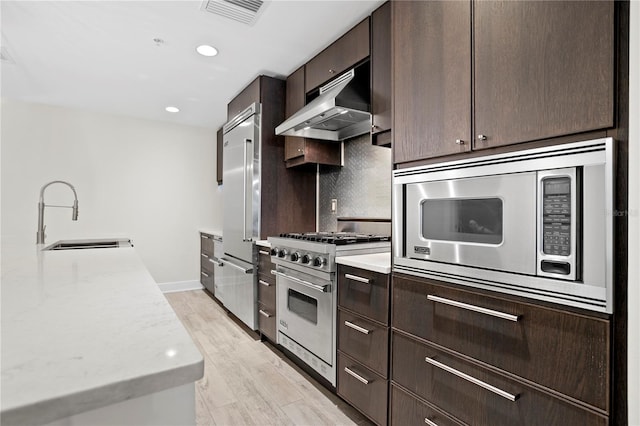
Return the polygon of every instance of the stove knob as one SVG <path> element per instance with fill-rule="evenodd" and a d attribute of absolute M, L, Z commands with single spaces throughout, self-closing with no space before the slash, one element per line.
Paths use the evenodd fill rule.
<path fill-rule="evenodd" d="M 318 256 L 319 257 L 315 257 L 313 261 L 313 266 L 320 267 L 321 267 L 326 264 L 326 259 L 323 258 Z"/>
<path fill-rule="evenodd" d="M 277 247 L 273 247 L 275 248 L 272 248 L 270 252 L 271 254 L 271 256 L 277 256 L 278 254 L 279 249 Z"/>
<path fill-rule="evenodd" d="M 295 262 L 299 261 L 300 257 L 300 253 L 296 252 L 291 255 L 291 260 Z"/>
<path fill-rule="evenodd" d="M 285 258 L 288 254 L 288 250 L 284 249 L 280 249 L 278 253 L 278 257 L 283 258 Z"/>
<path fill-rule="evenodd" d="M 301 259 L 301 263 L 306 264 L 307 264 L 311 261 L 311 257 L 307 254 L 304 254 Z"/>

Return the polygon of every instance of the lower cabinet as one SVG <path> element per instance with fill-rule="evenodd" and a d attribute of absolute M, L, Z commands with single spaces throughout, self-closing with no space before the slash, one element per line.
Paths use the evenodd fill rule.
<path fill-rule="evenodd" d="M 396 386 L 392 384 L 390 399 L 390 423 L 398 425 L 417 425 L 425 424 L 429 426 L 458 426 L 463 424 L 443 413 L 434 407 L 422 401 Z"/>
<path fill-rule="evenodd" d="M 356 408 L 368 417 L 378 425 L 385 425 L 387 422 L 387 406 L 388 382 L 385 377 L 381 376 L 345 354 L 338 352 L 338 394 Z"/>
<path fill-rule="evenodd" d="M 273 342 L 277 342 L 276 305 L 276 278 L 271 274 L 271 270 L 275 268 L 270 257 L 270 251 L 267 247 L 257 246 L 257 270 L 258 316 L 258 323 L 260 334 Z"/>
<path fill-rule="evenodd" d="M 200 233 L 201 239 L 200 262 L 200 282 L 204 287 L 208 291 L 212 294 L 215 294 L 214 281 L 214 264 L 210 261 L 214 256 L 214 236 L 203 232 Z"/>

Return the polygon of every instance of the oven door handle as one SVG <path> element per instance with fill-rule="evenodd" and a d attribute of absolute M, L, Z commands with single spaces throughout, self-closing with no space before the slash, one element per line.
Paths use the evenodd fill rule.
<path fill-rule="evenodd" d="M 331 285 L 318 285 L 286 274 L 276 270 L 271 270 L 271 274 L 278 276 L 291 280 L 306 287 L 313 289 L 317 291 L 325 293 L 331 290 Z"/>

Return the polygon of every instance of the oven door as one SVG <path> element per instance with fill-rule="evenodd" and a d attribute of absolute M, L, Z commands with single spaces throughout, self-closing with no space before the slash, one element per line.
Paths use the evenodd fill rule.
<path fill-rule="evenodd" d="M 333 365 L 332 344 L 333 299 L 332 294 L 334 290 L 331 282 L 320 278 L 279 266 L 276 271 L 278 300 L 277 308 L 278 330 L 317 356 L 329 365 Z"/>
<path fill-rule="evenodd" d="M 406 184 L 406 225 L 405 254 L 408 258 L 433 261 L 533 275 L 536 271 L 536 200 L 537 181 L 535 172 L 517 173 Z"/>

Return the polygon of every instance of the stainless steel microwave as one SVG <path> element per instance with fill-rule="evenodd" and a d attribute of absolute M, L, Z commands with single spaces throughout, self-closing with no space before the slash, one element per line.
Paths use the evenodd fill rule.
<path fill-rule="evenodd" d="M 431 278 L 598 311 L 611 313 L 613 308 L 613 242 L 614 140 L 606 138 L 397 170 L 393 171 L 393 197 L 394 271 Z"/>

